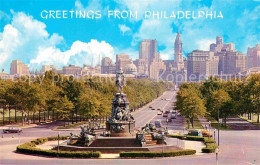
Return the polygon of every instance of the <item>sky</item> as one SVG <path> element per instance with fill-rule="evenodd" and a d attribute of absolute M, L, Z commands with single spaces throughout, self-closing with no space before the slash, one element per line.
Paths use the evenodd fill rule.
<path fill-rule="evenodd" d="M 163 60 L 174 59 L 174 42 L 178 28 L 182 37 L 184 56 L 196 49 L 209 50 L 209 45 L 215 42 L 216 36 L 222 36 L 225 43 L 231 42 L 235 44 L 235 48 L 242 53 L 246 54 L 248 47 L 253 47 L 260 42 L 260 0 L 138 0 L 61 0 L 0 0 L 0 66 L 9 74 L 10 68 L 10 64 L 12 60 L 18 59 L 29 65 L 31 70 L 40 69 L 42 65 L 51 64 L 61 67 L 67 65 L 72 64 L 80 66 L 93 64 L 97 65 L 102 57 L 110 57 L 115 61 L 116 54 L 123 53 L 129 54 L 131 58 L 135 59 L 139 57 L 138 46 L 142 39 L 157 39 L 158 43 L 158 49 Z M 146 19 L 142 16 L 146 10 L 153 11 L 164 11 L 169 14 L 173 11 L 206 11 L 210 10 L 215 11 L 221 11 L 223 18 L 219 19 Z M 62 10 L 101 11 L 103 17 L 99 19 L 45 19 L 41 17 L 41 12 L 47 10 Z M 107 10 L 130 11 L 138 11 L 138 19 L 129 18 L 123 19 L 108 19 Z"/>

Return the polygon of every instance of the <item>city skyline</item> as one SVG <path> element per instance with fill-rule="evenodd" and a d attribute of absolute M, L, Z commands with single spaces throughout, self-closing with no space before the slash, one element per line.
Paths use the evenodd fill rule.
<path fill-rule="evenodd" d="M 232 42 L 236 43 L 236 50 L 246 53 L 248 47 L 254 47 L 259 41 L 258 24 L 257 26 L 258 19 L 257 14 L 259 10 L 259 5 L 257 1 L 228 1 L 230 2 L 204 1 L 199 3 L 195 1 L 172 1 L 170 6 L 167 2 L 151 1 L 143 1 L 139 4 L 135 2 L 119 1 L 104 2 L 96 0 L 85 1 L 75 0 L 69 1 L 65 4 L 60 4 L 59 2 L 41 1 L 34 2 L 29 0 L 15 3 L 11 3 L 7 1 L 1 1 L 0 12 L 0 37 L 0 56 L 1 58 L 0 67 L 8 71 L 10 63 L 14 59 L 20 59 L 31 67 L 40 70 L 39 66 L 46 64 L 55 64 L 60 67 L 71 64 L 82 66 L 84 64 L 90 65 L 93 57 L 94 64 L 98 63 L 98 56 L 104 57 L 108 56 L 115 62 L 115 54 L 126 53 L 133 59 L 137 59 L 138 55 L 138 44 L 143 39 L 152 39 L 156 38 L 158 42 L 158 50 L 163 60 L 173 60 L 174 39 L 179 28 L 182 34 L 183 46 L 183 52 L 185 56 L 193 50 L 198 49 L 205 50 L 215 40 L 215 36 L 223 36 L 226 42 Z M 165 11 L 193 9 L 198 10 L 206 10 L 211 9 L 223 11 L 224 18 L 215 20 L 202 19 L 198 20 L 194 19 L 186 20 L 161 20 L 139 19 L 134 21 L 129 19 L 121 20 L 110 20 L 103 18 L 99 20 L 88 20 L 78 19 L 46 20 L 41 18 L 40 14 L 42 10 L 57 9 L 57 5 L 60 9 L 97 10 L 106 11 L 108 7 L 112 9 L 129 10 L 138 11 L 141 15 L 144 10 L 167 10 Z M 237 28 L 233 29 L 234 25 Z M 31 26 L 24 26 L 26 24 Z"/>

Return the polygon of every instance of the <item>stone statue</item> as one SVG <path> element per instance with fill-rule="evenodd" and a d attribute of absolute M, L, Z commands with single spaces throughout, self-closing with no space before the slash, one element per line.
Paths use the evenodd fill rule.
<path fill-rule="evenodd" d="M 122 70 L 121 67 L 119 71 L 116 75 L 116 82 L 115 83 L 117 88 L 117 92 L 121 94 L 123 89 L 123 86 L 125 86 L 125 75 L 124 75 Z"/>
<path fill-rule="evenodd" d="M 106 128 L 108 132 L 109 130 L 111 136 L 130 136 L 132 135 L 130 134 L 134 132 L 134 126 L 135 122 L 133 117 L 130 112 L 129 105 L 129 101 L 127 97 L 123 92 L 123 88 L 125 85 L 126 79 L 124 74 L 123 73 L 122 69 L 120 69 L 116 75 L 116 77 L 115 84 L 117 88 L 117 92 L 112 102 L 112 111 L 111 115 L 109 119 L 106 123 Z"/>

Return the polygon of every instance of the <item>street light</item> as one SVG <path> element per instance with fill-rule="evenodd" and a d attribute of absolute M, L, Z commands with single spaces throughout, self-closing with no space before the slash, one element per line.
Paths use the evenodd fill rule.
<path fill-rule="evenodd" d="M 219 142 L 219 132 L 220 126 L 219 119 L 220 121 L 219 116 L 219 108 L 218 110 L 218 147 L 220 145 Z"/>
<path fill-rule="evenodd" d="M 58 132 L 58 147 L 57 151 L 59 152 L 59 144 L 60 136 L 60 132 Z"/>
<path fill-rule="evenodd" d="M 215 135 L 216 129 L 214 129 L 214 142 L 216 140 Z"/>
<path fill-rule="evenodd" d="M 168 132 L 168 125 L 169 119 L 168 118 L 166 119 L 167 125 L 166 129 Z"/>

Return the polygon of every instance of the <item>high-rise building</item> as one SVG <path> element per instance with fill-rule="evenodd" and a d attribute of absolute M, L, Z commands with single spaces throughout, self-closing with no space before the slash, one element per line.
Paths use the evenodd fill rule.
<path fill-rule="evenodd" d="M 16 75 L 21 76 L 26 75 L 30 75 L 29 68 L 26 64 L 23 63 L 19 60 L 13 60 L 11 64 L 10 73 L 12 75 Z"/>
<path fill-rule="evenodd" d="M 139 59 L 144 59 L 148 64 L 152 62 L 155 58 L 158 60 L 157 47 L 157 40 L 142 40 L 139 45 Z"/>
<path fill-rule="evenodd" d="M 166 69 L 164 73 L 163 74 L 163 79 L 167 80 L 168 81 L 172 81 L 177 84 L 182 83 L 180 82 L 186 81 L 187 73 L 186 64 L 186 60 L 184 57 L 182 47 L 182 40 L 180 34 L 178 30 L 175 40 L 174 45 L 174 60 L 165 60 L 164 62 L 166 66 Z"/>
<path fill-rule="evenodd" d="M 160 54 L 158 51 L 157 44 L 157 40 L 150 40 L 146 39 L 148 40 L 142 40 L 139 45 L 139 59 L 138 59 L 133 63 L 137 66 L 138 76 L 141 77 L 146 77 L 146 76 L 152 79 L 158 79 L 159 75 L 159 73 L 165 70 L 165 66 L 163 62 L 160 58 Z"/>
<path fill-rule="evenodd" d="M 129 58 L 129 55 L 122 53 L 118 55 L 116 55 L 116 71 L 119 71 L 121 67 L 121 69 L 122 69 L 125 74 L 126 72 L 126 67 L 128 64 L 132 64 L 132 59 Z"/>
<path fill-rule="evenodd" d="M 216 43 L 211 44 L 210 47 L 210 51 L 212 51 L 216 54 L 214 55 L 219 57 L 218 73 L 221 74 L 234 74 L 245 71 L 247 58 L 243 53 L 239 52 L 236 51 L 234 43 L 229 43 L 223 44 L 223 38 L 221 37 L 216 37 Z"/>
<path fill-rule="evenodd" d="M 101 74 L 115 74 L 116 72 L 116 66 L 117 65 L 113 64 L 112 59 L 108 58 L 110 57 L 106 57 L 102 59 L 101 64 Z"/>
<path fill-rule="evenodd" d="M 182 43 L 181 36 L 179 32 L 179 30 L 176 36 L 174 47 L 174 51 L 175 61 L 177 63 L 183 63 L 183 56 Z"/>
<path fill-rule="evenodd" d="M 188 54 L 187 61 L 188 66 L 187 71 L 187 77 L 189 81 L 197 81 L 204 80 L 208 77 L 210 76 L 214 76 L 218 75 L 218 64 L 219 60 L 218 56 L 216 56 L 215 57 L 214 52 L 209 51 L 195 50 Z"/>
<path fill-rule="evenodd" d="M 255 47 L 251 48 L 249 47 L 247 51 L 247 68 L 260 67 L 260 44 L 257 44 Z"/>

